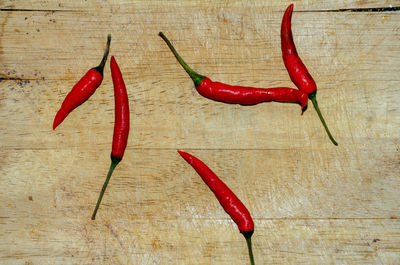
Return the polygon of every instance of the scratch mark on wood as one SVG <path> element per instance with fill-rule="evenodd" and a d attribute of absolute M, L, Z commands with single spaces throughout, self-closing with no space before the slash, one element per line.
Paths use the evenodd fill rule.
<path fill-rule="evenodd" d="M 112 236 L 117 240 L 121 247 L 124 247 L 123 243 L 116 232 L 114 230 L 112 226 L 108 223 L 106 223 L 106 226 L 109 230 Z"/>

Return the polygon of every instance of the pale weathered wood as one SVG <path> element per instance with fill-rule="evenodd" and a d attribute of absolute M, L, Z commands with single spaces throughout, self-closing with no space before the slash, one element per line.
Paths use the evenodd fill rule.
<path fill-rule="evenodd" d="M 3 246 L 5 250 L 1 262 L 9 264 L 154 264 L 248 264 L 248 257 L 244 239 L 229 220 L 211 220 L 194 217 L 184 218 L 175 220 L 139 219 L 132 220 L 119 217 L 115 220 L 102 220 L 102 222 L 94 222 L 74 216 L 66 216 L 55 223 L 53 219 L 46 219 L 41 223 L 34 223 L 18 219 L 8 219 L 5 223 L 20 222 L 19 230 L 10 230 L 4 237 L 14 245 Z M 399 240 L 400 236 L 398 224 L 399 220 L 367 220 L 347 219 L 345 220 L 261 220 L 257 222 L 258 233 L 254 233 L 253 240 L 256 264 L 398 264 Z"/>
<path fill-rule="evenodd" d="M 309 108 L 302 117 L 299 105 L 275 103 L 265 103 L 253 106 L 228 105 L 208 100 L 197 93 L 190 79 L 178 83 L 172 82 L 170 88 L 163 82 L 154 83 L 150 80 L 139 83 L 133 82 L 127 86 L 130 97 L 132 130 L 128 149 L 137 148 L 244 149 L 278 149 L 295 150 L 326 149 L 358 152 L 361 147 L 371 150 L 381 146 L 394 152 L 398 146 L 398 129 L 400 125 L 400 110 L 399 81 L 361 82 L 340 81 L 321 83 L 322 88 L 318 95 L 320 106 L 333 133 L 341 145 L 336 149 L 329 141 L 313 107 Z M 93 146 L 109 148 L 113 129 L 114 113 L 112 82 L 108 73 L 106 79 L 90 100 L 71 113 L 55 132 L 51 130 L 54 117 L 65 95 L 75 81 L 70 80 L 54 81 L 4 81 L 0 83 L 2 103 L 0 137 L 3 147 L 7 149 L 46 149 L 80 147 L 88 149 Z"/>
<path fill-rule="evenodd" d="M 296 1 L 293 19 L 293 31 L 298 50 L 318 85 L 318 98 L 321 109 L 340 146 L 335 147 L 330 143 L 312 106 L 301 117 L 299 105 L 268 103 L 245 107 L 214 102 L 201 97 L 195 90 L 192 82 L 157 35 L 160 30 L 164 31 L 188 63 L 200 73 L 226 83 L 260 87 L 293 86 L 281 60 L 279 29 L 283 12 L 289 2 L 273 1 L 56 1 L 5 1 L 0 2 L 0 183 L 0 264 L 249 264 L 245 242 L 236 227 L 195 172 L 177 153 L 177 149 L 188 151 L 203 160 L 223 179 L 248 207 L 254 218 L 256 229 L 253 239 L 256 264 L 398 264 L 400 259 L 400 155 L 399 151 L 400 105 L 400 12 L 322 12 L 350 8 L 381 8 L 400 5 L 399 1 Z M 74 111 L 55 131 L 51 130 L 54 116 L 66 94 L 78 79 L 90 68 L 99 63 L 104 47 L 107 33 L 112 33 L 111 54 L 116 56 L 125 77 L 131 105 L 131 132 L 125 157 L 114 173 L 95 222 L 90 217 L 109 166 L 114 114 L 113 89 L 108 65 L 103 84 L 90 100 Z"/>
<path fill-rule="evenodd" d="M 347 150 L 318 151 L 314 150 L 304 153 L 300 150 L 185 150 L 197 156 L 210 166 L 237 194 L 249 207 L 255 218 L 390 218 L 399 215 L 398 191 L 400 187 L 400 180 L 396 171 L 398 155 L 393 156 L 393 151 L 375 146 L 375 153 L 371 154 L 371 150 L 359 150 L 358 154 Z M 157 149 L 153 150 L 128 150 L 123 162 L 116 171 L 109 188 L 109 192 L 104 201 L 104 209 L 98 214 L 133 214 L 132 218 L 178 218 L 192 214 L 183 208 L 189 205 L 196 209 L 196 215 L 209 217 L 228 218 L 214 199 L 210 200 L 212 195 L 199 177 L 174 150 Z M 51 150 L 38 150 L 2 151 L 1 167 L 3 192 L 2 199 L 25 200 L 28 195 L 32 195 L 38 202 L 59 204 L 71 207 L 85 208 L 88 217 L 104 180 L 110 161 L 109 156 L 110 150 L 94 148 L 87 149 L 76 147 L 71 149 Z M 74 194 L 75 201 L 67 202 L 68 194 Z M 57 198 L 56 191 L 67 195 L 64 199 Z M 23 187 L 24 193 L 14 193 L 18 187 Z M 126 209 L 127 205 L 133 205 L 132 210 Z M 145 201 L 151 204 L 140 207 Z M 40 207 L 50 206 L 45 204 Z"/>
<path fill-rule="evenodd" d="M 215 7 L 203 8 L 181 8 L 178 12 L 172 7 L 150 9 L 146 12 L 140 9 L 116 15 L 106 11 L 102 16 L 97 13 L 61 12 L 2 12 L 3 20 L 2 52 L 1 57 L 1 75 L 5 78 L 75 80 L 90 68 L 98 64 L 103 53 L 107 34 L 112 32 L 113 38 L 111 52 L 121 59 L 126 69 L 125 73 L 126 79 L 135 82 L 155 82 L 158 86 L 169 87 L 179 80 L 190 81 L 161 39 L 157 35 L 159 31 L 164 31 L 188 63 L 199 72 L 207 75 L 216 80 L 247 85 L 268 85 L 263 82 L 282 82 L 287 86 L 292 86 L 282 61 L 280 47 L 280 25 L 284 8 L 279 12 L 272 12 L 267 9 L 255 7 L 246 9 L 236 7 L 220 9 Z M 400 22 L 399 13 L 330 13 L 320 12 L 304 13 L 298 12 L 293 15 L 293 30 L 299 52 L 318 83 L 344 81 L 389 81 L 400 71 L 400 50 L 398 26 Z M 150 10 L 154 15 L 149 16 Z"/>
<path fill-rule="evenodd" d="M 4 191 L 1 195 L 1 225 L 3 232 L 1 263 L 12 264 L 23 262 L 46 264 L 60 264 L 65 263 L 94 264 L 211 264 L 247 264 L 247 254 L 244 240 L 231 220 L 212 197 L 210 192 L 193 171 L 174 151 L 156 151 L 128 152 L 123 163 L 117 168 L 96 221 L 90 221 L 90 215 L 107 167 L 105 150 L 83 152 L 74 150 L 48 151 L 18 151 L 12 154 L 2 152 L 1 174 L 10 173 L 0 181 Z M 310 175 L 296 176 L 296 169 L 287 164 L 288 171 L 293 171 L 292 176 L 286 176 L 266 163 L 276 164 L 284 155 L 275 152 L 245 151 L 239 153 L 231 151 L 192 151 L 210 165 L 224 179 L 249 207 L 254 217 L 256 228 L 253 241 L 258 264 L 274 263 L 311 264 L 327 263 L 376 264 L 397 264 L 400 242 L 399 217 L 389 215 L 398 212 L 398 201 L 395 192 L 399 187 L 398 179 L 389 167 L 382 180 L 378 174 L 371 176 L 342 175 L 342 179 Z M 246 162 L 241 158 L 250 156 L 255 160 Z M 148 158 L 157 158 L 159 163 L 154 165 Z M 263 162 L 263 157 L 270 157 L 269 162 Z M 14 192 L 23 186 L 23 192 Z M 19 166 L 11 162 L 19 160 Z M 57 165 L 54 161 L 64 161 Z M 5 242 L 13 242 L 12 247 Z"/>

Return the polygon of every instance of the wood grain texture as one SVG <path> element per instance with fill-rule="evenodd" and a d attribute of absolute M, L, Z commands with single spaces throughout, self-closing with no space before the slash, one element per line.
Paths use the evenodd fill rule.
<path fill-rule="evenodd" d="M 300 106 L 291 104 L 267 103 L 251 106 L 229 105 L 211 101 L 199 95 L 193 87 L 191 80 L 183 75 L 184 81 L 175 82 L 159 81 L 154 85 L 152 80 L 144 81 L 138 86 L 134 81 L 126 87 L 131 98 L 132 128 L 128 149 L 140 148 L 241 149 L 280 149 L 309 151 L 310 149 L 335 150 L 329 141 L 312 106 L 301 116 Z M 110 144 L 114 113 L 112 84 L 108 72 L 102 85 L 88 102 L 71 113 L 55 132 L 50 131 L 55 114 L 69 89 L 74 85 L 74 80 L 46 81 L 38 80 L 4 81 L 0 84 L 3 109 L 0 114 L 3 125 L 0 129 L 0 138 L 5 149 L 46 149 L 80 147 L 87 148 L 94 146 L 108 148 Z M 318 95 L 320 106 L 333 133 L 342 146 L 338 149 L 358 152 L 360 147 L 372 150 L 380 146 L 390 150 L 398 150 L 398 129 L 400 125 L 399 97 L 395 96 L 398 92 L 399 81 L 362 82 L 338 81 L 333 83 L 320 83 L 322 87 L 331 86 L 331 90 L 321 89 Z"/>
<path fill-rule="evenodd" d="M 329 126 L 339 143 L 337 148 L 330 143 L 312 106 L 301 117 L 299 105 L 270 103 L 247 107 L 210 101 L 197 94 L 192 82 L 157 34 L 162 30 L 193 69 L 217 81 L 256 87 L 293 86 L 281 59 L 279 31 L 282 14 L 289 2 L 272 1 L 51 1 L 4 1 L 0 3 L 0 182 L 0 264 L 249 264 L 244 238 L 193 169 L 177 154 L 176 149 L 187 151 L 201 159 L 221 177 L 248 207 L 254 219 L 256 230 L 253 237 L 256 264 L 400 264 L 400 142 L 399 138 L 400 118 L 400 12 L 375 12 L 383 8 L 400 7 L 400 1 L 296 1 L 293 19 L 293 32 L 300 55 L 318 84 L 318 101 Z M 111 53 L 118 61 L 126 81 L 131 104 L 131 132 L 125 157 L 115 171 L 95 222 L 90 217 L 109 166 L 114 115 L 114 106 L 111 76 L 107 65 L 103 83 L 90 100 L 71 113 L 55 132 L 51 130 L 54 116 L 66 94 L 86 71 L 100 62 L 108 32 L 113 35 Z"/>
<path fill-rule="evenodd" d="M 184 0 L 186 1 L 172 0 L 168 1 L 168 4 L 161 0 L 154 0 L 144 3 L 139 0 L 124 0 L 86 1 L 82 1 L 62 2 L 54 0 L 38 0 L 29 2 L 21 0 L 3 0 L 0 4 L 0 8 L 7 9 L 52 10 L 59 11 L 64 11 L 77 10 L 81 12 L 89 10 L 102 10 L 108 8 L 120 9 L 122 10 L 140 8 L 148 8 L 153 7 L 158 8 L 167 6 L 176 7 L 190 7 L 203 8 L 212 5 L 219 8 L 230 7 L 266 7 L 281 10 L 282 6 L 286 6 L 291 2 L 282 3 L 282 1 L 270 1 L 266 2 L 261 0 L 255 0 L 250 2 L 238 0 L 227 1 L 221 0 L 214 1 L 208 0 L 204 1 L 194 0 Z M 380 8 L 398 6 L 399 1 L 381 0 L 371 0 L 362 2 L 358 1 L 346 0 L 334 1 L 324 0 L 320 1 L 316 0 L 308 1 L 295 1 L 300 10 L 335 10 L 357 8 Z"/>
<path fill-rule="evenodd" d="M 210 6 L 206 8 L 182 7 L 178 9 L 172 6 L 145 9 L 106 11 L 101 15 L 96 12 L 17 12 L 3 11 L 3 30 L 1 52 L 2 76 L 6 78 L 68 80 L 73 81 L 90 67 L 98 64 L 104 48 L 107 34 L 111 33 L 113 37 L 111 52 L 117 57 L 122 57 L 127 69 L 125 77 L 133 82 L 156 81 L 169 79 L 172 83 L 179 80 L 191 82 L 185 74 L 157 33 L 162 30 L 169 37 L 181 54 L 194 69 L 217 80 L 242 84 L 265 86 L 271 85 L 263 82 L 281 82 L 292 86 L 281 59 L 280 42 L 280 24 L 285 5 L 279 11 L 273 12 L 266 7 L 232 7 L 222 8 Z M 384 81 L 393 80 L 393 74 L 399 72 L 400 68 L 399 42 L 399 20 L 398 12 L 353 13 L 349 12 L 328 13 L 324 12 L 296 12 L 293 16 L 293 30 L 299 53 L 318 83 L 325 81 Z"/>

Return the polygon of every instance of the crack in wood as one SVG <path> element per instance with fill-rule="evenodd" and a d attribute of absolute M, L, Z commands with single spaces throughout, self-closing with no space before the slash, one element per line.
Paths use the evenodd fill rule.
<path fill-rule="evenodd" d="M 5 81 L 10 81 L 8 80 L 15 81 L 22 81 L 23 79 L 15 77 L 0 77 L 0 82 Z"/>
<path fill-rule="evenodd" d="M 400 12 L 400 6 L 394 6 L 396 7 L 389 6 L 391 7 L 385 7 L 363 8 L 353 8 L 339 9 L 317 10 L 307 10 L 293 11 L 296 12 L 348 12 Z M 70 12 L 79 12 L 78 10 L 62 9 L 29 9 L 7 8 L 0 8 L 0 11 L 10 12 L 8 11 L 20 12 Z"/>
<path fill-rule="evenodd" d="M 294 11 L 297 12 L 399 12 L 400 10 L 400 6 L 395 6 L 397 7 L 385 7 L 367 8 L 353 8 L 341 9 L 323 10 L 312 10 Z"/>
<path fill-rule="evenodd" d="M 52 9 L 26 9 L 8 8 L 1 8 L 0 11 L 10 12 L 8 11 L 15 12 L 54 12 L 73 12 L 76 10 L 70 10 Z"/>
<path fill-rule="evenodd" d="M 43 81 L 46 79 L 42 78 L 28 78 L 12 77 L 0 77 L 0 82 L 5 81 Z M 59 80 L 63 81 L 64 80 L 69 80 L 67 79 L 49 79 L 52 80 Z"/>

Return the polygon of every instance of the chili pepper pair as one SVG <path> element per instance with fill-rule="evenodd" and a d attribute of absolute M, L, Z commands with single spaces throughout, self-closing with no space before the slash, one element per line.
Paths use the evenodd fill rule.
<path fill-rule="evenodd" d="M 119 67 L 113 55 L 111 58 L 110 65 L 114 89 L 115 107 L 115 119 L 111 157 L 111 165 L 104 184 L 101 191 L 94 211 L 92 215 L 91 219 L 94 220 L 103 196 L 113 171 L 117 165 L 122 159 L 127 143 L 129 132 L 129 102 L 125 84 Z M 106 48 L 101 62 L 98 66 L 91 69 L 81 78 L 68 94 L 64 100 L 60 109 L 56 114 L 53 125 L 53 130 L 77 107 L 89 99 L 100 85 L 102 83 L 104 67 L 108 56 L 111 39 L 111 35 L 108 35 Z"/>
<path fill-rule="evenodd" d="M 302 109 L 302 113 L 306 110 L 309 98 L 312 102 L 325 129 L 329 137 L 333 144 L 338 145 L 331 134 L 319 109 L 316 98 L 316 92 L 317 88 L 315 82 L 297 53 L 295 45 L 293 40 L 291 28 L 291 17 L 293 9 L 293 3 L 286 10 L 282 21 L 281 32 L 281 47 L 283 58 L 286 68 L 293 83 L 297 86 L 299 90 L 287 87 L 263 88 L 246 87 L 240 86 L 235 86 L 213 81 L 209 78 L 199 74 L 190 68 L 178 53 L 166 36 L 160 31 L 159 36 L 164 40 L 180 64 L 192 79 L 196 88 L 200 95 L 213 100 L 228 103 L 234 103 L 244 105 L 252 105 L 271 101 L 299 103 Z"/>

